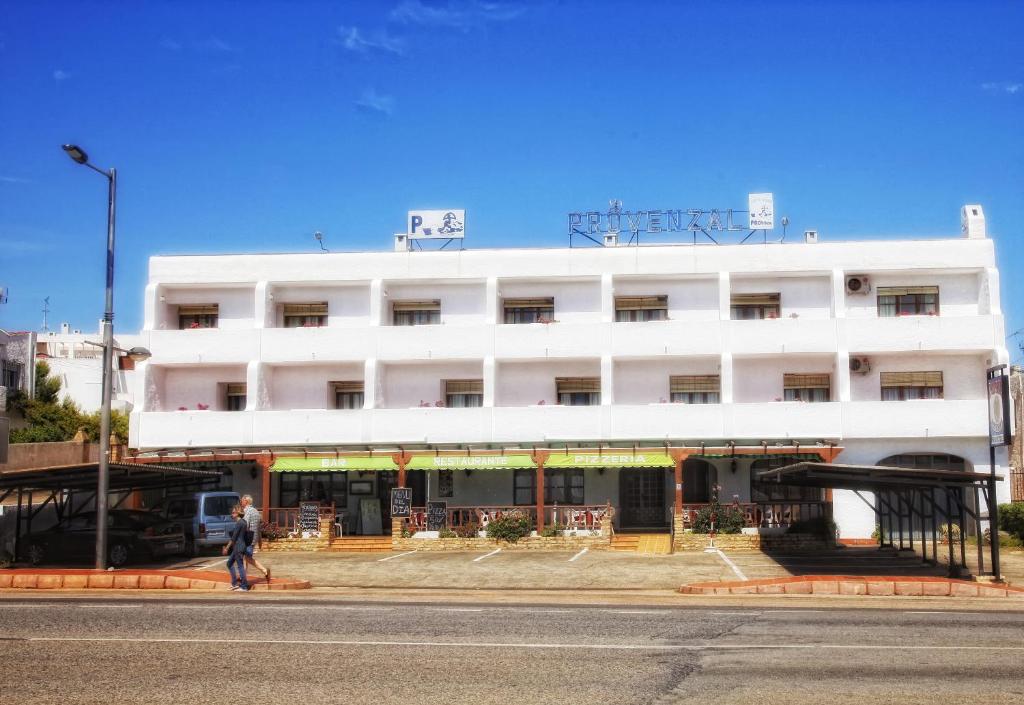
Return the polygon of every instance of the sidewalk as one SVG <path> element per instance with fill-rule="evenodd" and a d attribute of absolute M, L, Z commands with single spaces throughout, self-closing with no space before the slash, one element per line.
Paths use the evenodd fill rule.
<path fill-rule="evenodd" d="M 231 585 L 230 577 L 227 571 L 191 570 L 127 569 L 118 570 L 21 568 L 0 570 L 0 589 L 59 590 L 220 590 L 228 591 Z M 268 585 L 262 577 L 249 579 L 250 588 L 258 590 L 300 590 L 311 588 L 308 581 L 285 577 L 275 579 Z"/>

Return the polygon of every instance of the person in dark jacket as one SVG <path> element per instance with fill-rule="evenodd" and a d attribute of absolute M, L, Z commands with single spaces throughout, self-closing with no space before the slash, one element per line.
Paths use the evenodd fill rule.
<path fill-rule="evenodd" d="M 246 538 L 247 524 L 243 517 L 243 511 L 241 505 L 236 505 L 232 510 L 231 515 L 235 523 L 231 529 L 229 536 L 229 542 L 222 551 L 222 555 L 228 555 L 227 567 L 231 576 L 231 590 L 238 591 L 246 591 L 250 589 L 247 579 L 245 563 L 247 544 Z"/>

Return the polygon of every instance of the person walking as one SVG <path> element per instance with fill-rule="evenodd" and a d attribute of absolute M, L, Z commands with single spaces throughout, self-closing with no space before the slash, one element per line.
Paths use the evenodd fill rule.
<path fill-rule="evenodd" d="M 246 523 L 248 532 L 247 537 L 249 541 L 245 552 L 246 560 L 264 574 L 265 579 L 268 585 L 271 579 L 271 571 L 257 560 L 254 555 L 261 544 L 260 528 L 261 524 L 261 514 L 253 505 L 253 499 L 251 495 L 247 494 L 241 498 L 241 505 L 243 509 L 243 518 Z"/>
<path fill-rule="evenodd" d="M 243 511 L 241 505 L 237 505 L 232 508 L 231 516 L 235 522 L 229 534 L 229 542 L 222 550 L 222 555 L 229 555 L 227 565 L 231 578 L 231 591 L 246 591 L 250 589 L 247 578 L 245 565 L 246 561 L 246 539 L 247 525 L 243 517 Z"/>

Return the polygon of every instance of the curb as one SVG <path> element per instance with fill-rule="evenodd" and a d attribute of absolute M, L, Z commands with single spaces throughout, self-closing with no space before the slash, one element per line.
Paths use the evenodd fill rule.
<path fill-rule="evenodd" d="M 121 570 L 100 571 L 87 569 L 8 569 L 0 571 L 0 589 L 69 590 L 113 589 L 144 590 L 227 590 L 231 587 L 229 573 L 211 571 Z M 268 585 L 261 577 L 250 581 L 251 589 L 263 591 L 294 590 L 310 589 L 311 585 L 309 581 L 285 577 L 275 579 Z"/>
<path fill-rule="evenodd" d="M 971 581 L 925 576 L 872 576 L 810 575 L 785 578 L 772 578 L 743 581 L 726 581 L 704 582 L 681 586 L 677 591 L 682 594 L 695 595 L 734 595 L 738 594 L 785 595 L 801 594 L 808 595 L 914 596 L 977 597 L 999 597 L 1017 599 L 1024 599 L 1024 589 L 1004 583 L 983 584 Z"/>

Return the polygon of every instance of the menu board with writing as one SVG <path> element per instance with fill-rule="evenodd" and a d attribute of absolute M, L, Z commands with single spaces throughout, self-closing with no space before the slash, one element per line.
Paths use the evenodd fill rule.
<path fill-rule="evenodd" d="M 392 518 L 407 517 L 411 517 L 411 510 L 412 492 L 411 488 L 402 488 L 396 487 L 391 490 L 391 511 L 390 513 Z"/>
<path fill-rule="evenodd" d="M 320 506 L 320 502 L 301 502 L 299 506 L 299 526 L 301 531 L 306 532 L 318 532 L 320 529 L 320 519 L 319 521 Z"/>
<path fill-rule="evenodd" d="M 442 501 L 438 502 L 427 502 L 427 531 L 438 531 L 446 527 L 447 523 L 447 503 Z"/>

